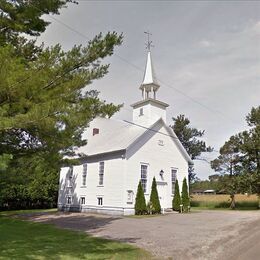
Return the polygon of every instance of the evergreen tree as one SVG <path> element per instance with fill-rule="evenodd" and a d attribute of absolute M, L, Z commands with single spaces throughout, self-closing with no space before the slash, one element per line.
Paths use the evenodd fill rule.
<path fill-rule="evenodd" d="M 0 201 L 8 202 L 24 200 L 26 205 L 33 204 L 37 201 L 56 203 L 57 199 L 57 183 L 59 170 L 64 155 L 72 155 L 75 147 L 85 145 L 87 140 L 82 140 L 82 132 L 93 119 L 98 116 L 111 116 L 121 108 L 99 99 L 97 91 L 89 89 L 89 85 L 95 80 L 103 77 L 108 73 L 109 65 L 102 62 L 103 59 L 113 54 L 115 47 L 121 44 L 123 36 L 111 31 L 105 35 L 99 34 L 84 45 L 74 46 L 71 50 L 65 51 L 58 45 L 46 48 L 43 44 L 39 46 L 36 45 L 36 39 L 29 40 L 23 36 L 25 34 L 31 38 L 44 32 L 49 23 L 45 18 L 44 14 L 59 14 L 59 10 L 73 0 L 37 1 L 18 0 L 12 1 L 0 0 L 0 59 L 1 63 L 0 78 Z M 2 178 L 4 174 L 7 178 Z"/>
<path fill-rule="evenodd" d="M 150 197 L 151 209 L 151 213 L 154 214 L 160 214 L 161 212 L 161 208 L 158 194 L 156 181 L 155 176 L 153 179 L 151 192 Z"/>
<path fill-rule="evenodd" d="M 174 195 L 172 203 L 172 206 L 173 210 L 178 211 L 180 211 L 181 197 L 180 198 L 179 186 L 178 181 L 176 178 L 175 186 Z"/>
<path fill-rule="evenodd" d="M 204 130 L 199 130 L 196 128 L 192 128 L 190 125 L 190 120 L 183 115 L 180 115 L 176 117 L 178 118 L 172 118 L 174 122 L 174 125 L 170 126 L 173 130 L 188 153 L 192 160 L 196 159 L 202 152 L 211 152 L 213 149 L 209 146 L 207 147 L 206 143 L 202 140 L 200 139 L 202 138 L 204 134 Z M 194 169 L 192 165 L 189 165 L 189 183 L 190 183 L 195 180 L 195 179 L 196 173 L 195 175 Z"/>
<path fill-rule="evenodd" d="M 145 200 L 144 193 L 142 186 L 141 181 L 139 181 L 137 192 L 135 200 L 135 214 L 138 215 L 142 215 L 147 214 L 147 209 Z"/>
<path fill-rule="evenodd" d="M 190 204 L 190 200 L 188 190 L 187 182 L 186 178 L 184 178 L 182 188 L 182 196 L 181 201 L 182 199 L 183 210 L 184 212 L 188 212 Z"/>

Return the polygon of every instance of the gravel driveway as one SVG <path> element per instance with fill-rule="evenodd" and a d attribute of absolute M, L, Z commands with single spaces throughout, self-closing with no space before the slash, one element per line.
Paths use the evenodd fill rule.
<path fill-rule="evenodd" d="M 149 217 L 144 218 L 122 217 L 77 213 L 67 213 L 45 214 L 30 217 L 31 220 L 48 223 L 52 223 L 59 227 L 85 231 L 95 236 L 118 240 L 130 243 L 150 251 L 157 259 L 167 258 L 176 260 L 180 259 L 195 259 L 242 260 L 255 260 L 260 259 L 260 211 L 198 211 L 188 214 L 181 214 L 171 213 L 163 216 Z"/>

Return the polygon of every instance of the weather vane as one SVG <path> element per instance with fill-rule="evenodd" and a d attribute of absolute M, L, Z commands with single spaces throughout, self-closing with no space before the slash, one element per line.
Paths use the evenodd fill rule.
<path fill-rule="evenodd" d="M 150 37 L 152 34 L 148 31 L 143 32 L 146 34 L 147 34 L 147 43 L 145 44 L 146 46 L 146 50 L 147 48 L 149 52 L 151 49 L 151 47 L 154 47 L 154 45 L 152 45 L 152 40 L 151 42 Z"/>

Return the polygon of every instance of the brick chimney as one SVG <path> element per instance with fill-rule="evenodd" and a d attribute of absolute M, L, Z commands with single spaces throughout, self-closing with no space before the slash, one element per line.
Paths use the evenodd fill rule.
<path fill-rule="evenodd" d="M 99 129 L 97 128 L 93 128 L 93 136 L 97 135 L 98 133 L 99 135 Z"/>

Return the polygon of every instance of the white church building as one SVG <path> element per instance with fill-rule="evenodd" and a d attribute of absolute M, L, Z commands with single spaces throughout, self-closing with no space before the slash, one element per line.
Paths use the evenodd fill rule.
<path fill-rule="evenodd" d="M 156 78 L 153 67 L 150 50 L 148 54 L 144 78 L 140 88 L 142 95 L 142 99 L 132 105 L 133 111 L 133 119 L 131 123 L 127 121 L 103 118 L 97 118 L 92 121 L 82 136 L 87 139 L 87 145 L 78 148 L 76 152 L 80 156 L 81 164 L 62 168 L 60 174 L 58 206 L 59 210 L 66 211 L 76 211 L 128 215 L 134 214 L 134 207 L 138 184 L 141 180 L 147 203 L 149 201 L 153 177 L 155 177 L 161 206 L 163 210 L 171 208 L 174 191 L 174 186 L 177 178 L 181 191 L 182 183 L 185 176 L 188 180 L 188 165 L 193 163 L 191 159 L 173 131 L 166 123 L 166 109 L 169 105 L 156 99 L 156 94 L 160 87 Z"/>

